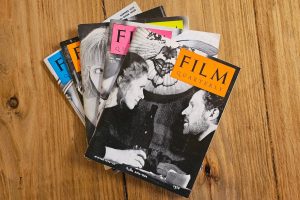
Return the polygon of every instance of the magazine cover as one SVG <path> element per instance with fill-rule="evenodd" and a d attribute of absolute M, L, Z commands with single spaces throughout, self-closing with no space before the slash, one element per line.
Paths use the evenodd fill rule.
<path fill-rule="evenodd" d="M 68 100 L 74 110 L 82 122 L 84 124 L 85 124 L 84 117 L 84 112 L 83 107 L 76 89 L 70 74 L 68 70 L 67 65 L 62 54 L 61 50 L 57 50 L 57 51 L 45 58 L 44 61 L 47 67 L 51 73 L 55 78 L 57 82 L 60 86 L 64 94 Z"/>
<path fill-rule="evenodd" d="M 86 157 L 93 160 L 107 165 L 155 184 L 181 195 L 188 197 L 201 166 L 202 162 L 216 129 L 231 91 L 238 74 L 239 68 L 213 57 L 208 57 L 214 42 L 202 37 L 202 42 L 207 44 L 209 48 L 201 51 L 160 36 L 143 28 L 138 28 L 134 34 L 128 53 L 124 59 L 114 87 L 86 152 Z"/>
<path fill-rule="evenodd" d="M 100 86 L 103 74 L 106 52 L 107 49 L 109 25 L 108 23 L 100 23 L 96 24 L 82 24 L 78 26 L 78 31 L 79 37 L 81 41 L 80 45 L 81 59 L 80 59 L 82 71 L 82 83 L 84 91 L 83 94 L 84 109 L 86 118 L 86 131 L 88 140 L 90 139 L 94 131 L 97 122 L 99 110 L 99 105 L 101 101 L 100 94 Z M 151 9 L 151 11 L 146 11 L 148 14 L 152 12 L 158 15 L 157 11 L 161 11 L 160 7 L 155 9 Z M 157 17 L 161 17 L 165 14 L 161 12 Z M 143 12 L 138 16 L 143 17 Z"/>

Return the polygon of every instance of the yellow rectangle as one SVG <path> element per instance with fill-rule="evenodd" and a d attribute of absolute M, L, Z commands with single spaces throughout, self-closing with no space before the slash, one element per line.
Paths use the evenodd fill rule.
<path fill-rule="evenodd" d="M 182 20 L 171 20 L 173 21 L 168 21 L 152 22 L 146 24 L 150 24 L 160 26 L 166 27 L 173 28 L 183 29 L 184 27 L 184 21 Z"/>
<path fill-rule="evenodd" d="M 181 49 L 173 69 L 170 76 L 184 82 L 200 88 L 220 96 L 225 97 L 226 94 L 234 75 L 236 69 L 232 67 L 222 63 L 195 53 L 184 48 Z"/>

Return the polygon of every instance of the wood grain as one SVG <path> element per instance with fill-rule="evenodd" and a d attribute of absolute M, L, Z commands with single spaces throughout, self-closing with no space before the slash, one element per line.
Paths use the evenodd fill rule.
<path fill-rule="evenodd" d="M 260 1 L 256 0 L 231 0 L 227 1 L 215 0 L 209 1 L 199 0 L 150 0 L 146 1 L 136 0 L 143 11 L 162 4 L 168 16 L 177 15 L 189 16 L 191 29 L 221 33 L 220 58 L 241 67 L 242 69 L 225 112 L 203 164 L 203 169 L 199 174 L 190 199 L 299 199 L 300 177 L 299 167 L 300 139 L 299 133 L 300 123 L 300 83 L 299 79 L 300 47 L 300 3 L 296 0 L 279 1 L 275 0 Z M 0 193 L 0 199 L 169 199 L 182 199 L 177 195 L 128 175 L 114 174 L 110 171 L 104 171 L 103 166 L 87 160 L 83 157 L 86 148 L 84 128 L 61 93 L 53 78 L 42 62 L 43 58 L 59 48 L 59 42 L 76 35 L 77 24 L 98 22 L 130 3 L 130 0 L 93 0 L 89 1 L 75 0 L 0 0 L 2 6 L 0 24 Z"/>
<path fill-rule="evenodd" d="M 5 2 L 7 8 L 1 21 L 1 32 L 0 36 L 1 52 L 1 73 L 0 78 L 1 82 L 0 133 L 0 199 L 98 199 L 103 198 L 124 199 L 123 181 L 122 174 L 114 175 L 110 172 L 105 172 L 102 166 L 87 160 L 83 157 L 86 146 L 86 142 L 84 128 L 61 92 L 54 79 L 42 61 L 45 57 L 59 48 L 59 41 L 67 39 L 76 35 L 77 24 L 99 21 L 103 20 L 101 2 L 93 1 L 88 4 L 84 1 L 66 1 L 56 0 L 54 1 L 9 1 Z M 11 97 L 17 97 L 19 105 L 13 108 L 7 103 Z"/>
<path fill-rule="evenodd" d="M 286 2 L 278 1 L 264 1 L 260 3 L 255 2 L 256 15 L 257 19 L 257 27 L 259 38 L 261 62 L 261 66 L 263 73 L 264 86 L 268 119 L 268 125 L 270 136 L 272 151 L 272 155 L 275 171 L 275 177 L 278 199 L 300 199 L 299 189 L 300 187 L 300 176 L 299 169 L 300 163 L 298 155 L 300 151 L 300 137 L 299 133 L 300 123 L 299 109 L 300 99 L 300 71 L 299 67 L 300 59 L 300 51 L 299 47 L 300 41 L 300 1 L 290 1 Z"/>

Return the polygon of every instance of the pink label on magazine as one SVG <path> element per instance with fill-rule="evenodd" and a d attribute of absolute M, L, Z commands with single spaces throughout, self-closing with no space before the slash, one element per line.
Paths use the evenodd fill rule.
<path fill-rule="evenodd" d="M 114 54 L 122 55 L 126 55 L 130 46 L 130 43 L 132 39 L 133 34 L 136 29 L 136 27 L 135 26 L 131 26 L 119 24 L 114 24 L 113 26 L 112 33 L 111 48 L 110 52 Z M 171 38 L 172 36 L 172 31 L 161 30 L 157 29 L 151 29 L 149 28 L 148 30 L 161 35 L 167 38 Z"/>

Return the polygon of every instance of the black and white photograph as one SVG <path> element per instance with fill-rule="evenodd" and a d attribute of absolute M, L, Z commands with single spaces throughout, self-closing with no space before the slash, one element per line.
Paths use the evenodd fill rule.
<path fill-rule="evenodd" d="M 107 101 L 114 86 L 124 58 L 127 52 L 123 54 L 116 54 L 111 51 L 112 47 L 112 43 L 113 31 L 116 30 L 114 25 L 124 25 L 124 34 L 129 35 L 132 33 L 126 28 L 131 27 L 138 27 L 138 26 L 150 28 L 157 30 L 162 30 L 166 32 L 170 33 L 174 35 L 178 35 L 183 30 L 178 29 L 152 25 L 140 23 L 121 20 L 111 20 L 109 27 L 105 59 L 103 73 L 101 76 L 100 87 L 99 89 L 100 93 L 100 102 L 97 110 L 96 118 L 96 122 L 98 122 L 101 116 L 106 105 L 106 101 Z M 124 38 L 123 44 L 130 45 L 130 41 L 128 37 Z M 168 18 L 163 18 L 159 17 L 164 13 L 160 13 L 157 17 L 162 20 L 168 20 Z M 147 11 L 148 15 L 150 11 L 155 13 L 158 11 L 155 9 L 151 9 L 153 10 Z M 143 19 L 143 12 L 136 18 L 139 19 L 139 18 Z M 158 10 L 161 11 L 161 9 Z"/>
<path fill-rule="evenodd" d="M 184 196 L 188 196 L 199 171 L 204 157 L 217 126 L 227 99 L 197 88 L 173 78 L 170 75 L 181 47 L 189 48 L 199 54 L 200 50 L 191 48 L 164 38 L 143 28 L 138 28 L 135 33 L 129 51 L 123 61 L 121 68 L 102 115 L 99 121 L 86 153 L 86 157 L 128 173 L 166 188 Z M 208 43 L 202 46 L 201 53 L 205 55 L 211 54 L 212 46 Z M 140 39 L 144 36 L 144 40 Z M 142 41 L 144 45 L 140 45 Z"/>
<path fill-rule="evenodd" d="M 109 91 L 103 89 L 102 85 L 103 81 L 103 75 L 106 75 L 104 78 L 106 80 L 110 78 L 112 73 L 113 75 L 116 67 L 108 66 L 106 62 L 106 56 L 109 33 L 109 23 L 96 23 L 92 24 L 80 24 L 78 27 L 78 32 L 80 40 L 81 71 L 83 92 L 83 102 L 84 108 L 86 115 L 86 129 L 88 141 L 89 141 L 95 129 L 97 123 L 105 105 L 105 101 L 106 101 L 109 94 Z M 162 17 L 164 13 L 162 7 L 158 7 L 145 12 L 147 16 L 149 13 L 157 14 L 157 17 Z M 144 18 L 144 12 L 138 15 L 137 19 Z M 120 16 L 114 15 L 108 19 L 113 19 Z M 126 17 L 131 17 L 131 14 Z M 104 66 L 107 66 L 105 70 Z M 107 73 L 109 77 L 107 77 Z"/>
<path fill-rule="evenodd" d="M 128 50 L 124 49 L 118 49 L 122 53 L 117 54 L 112 52 L 112 43 L 117 41 L 112 40 L 114 28 L 115 28 L 115 25 L 122 25 L 124 26 L 124 30 L 120 31 L 126 34 L 123 36 L 119 35 L 118 39 L 123 37 L 123 41 L 125 44 L 129 46 L 131 42 L 128 37 L 124 37 L 125 35 L 131 34 L 133 33 L 126 28 L 131 27 L 141 27 L 148 28 L 165 31 L 171 32 L 173 36 L 177 35 L 183 31 L 179 29 L 160 26 L 153 24 L 146 24 L 135 22 L 120 20 L 111 20 L 109 26 L 109 33 L 108 38 L 107 53 L 106 57 L 105 66 L 102 83 L 101 86 L 101 90 L 103 93 L 102 95 L 104 99 L 107 99 L 113 87 L 115 82 L 123 60 Z M 160 22 L 165 22 L 164 20 L 168 21 L 168 17 L 163 18 L 159 17 L 162 21 Z M 138 16 L 142 17 L 143 12 Z M 143 18 L 140 20 L 143 21 Z"/>
<path fill-rule="evenodd" d="M 102 24 L 97 24 L 95 29 L 95 25 L 91 25 L 92 31 L 89 25 L 83 25 L 79 26 L 79 33 L 81 41 L 80 45 L 81 59 L 80 58 L 81 66 L 81 70 L 83 90 L 83 101 L 84 109 L 86 117 L 86 127 L 87 137 L 88 141 L 89 141 L 94 131 L 96 125 L 97 119 L 97 109 L 99 105 L 100 99 L 100 85 L 103 73 L 107 42 L 108 32 L 108 25 L 104 23 Z M 86 29 L 91 31 L 87 33 Z M 83 34 L 86 33 L 86 35 Z"/>
<path fill-rule="evenodd" d="M 66 84 L 63 89 L 63 92 L 67 99 L 70 103 L 72 107 L 79 117 L 82 123 L 85 125 L 85 115 L 83 107 L 80 96 L 77 90 L 77 88 L 74 83 L 72 79 L 71 81 Z"/>

